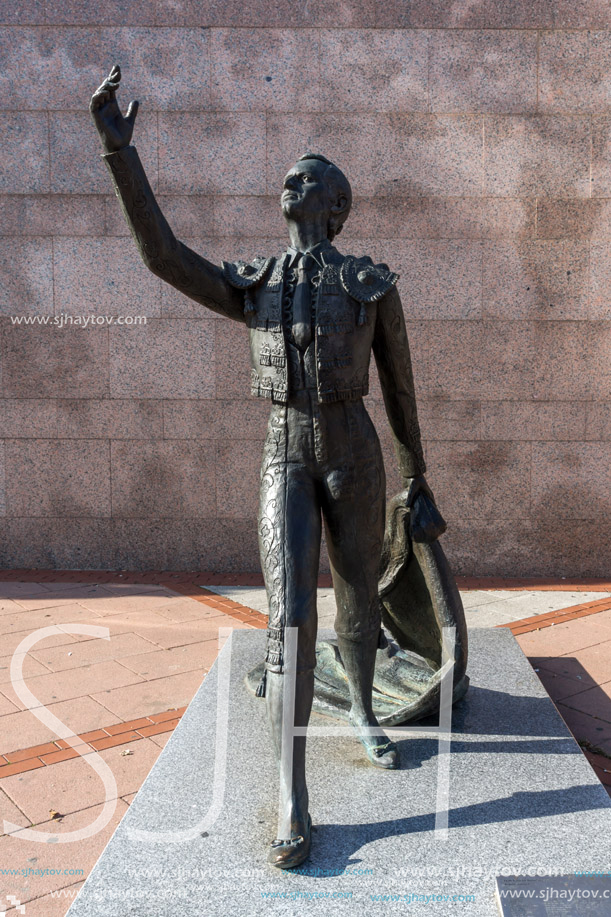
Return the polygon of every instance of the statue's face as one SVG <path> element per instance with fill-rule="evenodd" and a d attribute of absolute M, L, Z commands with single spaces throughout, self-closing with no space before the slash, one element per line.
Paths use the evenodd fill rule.
<path fill-rule="evenodd" d="M 281 205 L 283 213 L 286 218 L 299 223 L 307 222 L 309 218 L 323 214 L 328 217 L 332 203 L 324 177 L 328 165 L 321 161 L 312 159 L 298 162 L 288 173 L 285 178 L 281 198 Z"/>

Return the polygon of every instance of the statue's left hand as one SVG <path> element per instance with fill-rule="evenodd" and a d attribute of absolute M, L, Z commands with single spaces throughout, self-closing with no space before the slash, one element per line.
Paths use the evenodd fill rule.
<path fill-rule="evenodd" d="M 406 506 L 411 507 L 418 493 L 423 492 L 427 494 L 434 504 L 435 502 L 435 498 L 428 484 L 424 475 L 418 475 L 408 480 L 409 482 L 407 489 Z"/>
<path fill-rule="evenodd" d="M 424 475 L 419 475 L 409 480 L 405 501 L 407 506 L 410 510 L 410 535 L 413 542 L 432 543 L 446 531 L 447 526 L 436 505 L 434 496 L 426 481 Z"/>

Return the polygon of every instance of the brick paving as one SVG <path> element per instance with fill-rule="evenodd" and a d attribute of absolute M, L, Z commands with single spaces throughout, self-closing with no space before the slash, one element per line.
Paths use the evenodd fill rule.
<path fill-rule="evenodd" d="M 38 867 L 58 868 L 58 874 L 1 877 L 0 896 L 9 891 L 28 903 L 27 916 L 61 917 L 154 763 L 217 654 L 219 626 L 265 627 L 260 577 L 251 574 L 230 577 L 156 572 L 137 574 L 100 572 L 4 571 L 0 573 L 0 782 L 0 818 L 19 827 L 0 838 L 0 862 L 4 868 L 24 868 L 34 855 Z M 462 579 L 469 626 L 508 626 L 512 630 L 598 776 L 611 795 L 611 583 L 604 581 Z M 87 764 L 86 756 L 96 752 L 110 765 L 117 783 L 117 810 L 109 827 L 84 842 L 49 849 L 19 836 L 31 824 L 42 830 L 67 831 L 93 822 L 104 800 L 102 783 Z M 25 636 L 52 623 L 59 629 L 23 655 L 24 677 L 30 692 L 75 733 L 78 750 L 49 731 L 24 704 L 8 676 L 11 657 Z M 108 627 L 109 641 L 69 632 L 69 624 L 75 622 Z M 328 624 L 332 619 L 332 598 L 327 577 L 319 582 Z M 63 873 L 64 867 L 82 867 L 81 879 Z M 537 607 L 537 614 L 524 617 L 524 610 Z"/>

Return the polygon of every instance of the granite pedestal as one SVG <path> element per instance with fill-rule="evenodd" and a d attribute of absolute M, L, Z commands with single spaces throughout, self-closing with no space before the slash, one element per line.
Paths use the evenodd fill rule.
<path fill-rule="evenodd" d="M 509 630 L 481 629 L 471 633 L 469 672 L 472 687 L 453 712 L 448 833 L 445 841 L 434 833 L 437 786 L 437 738 L 407 734 L 399 739 L 403 769 L 387 772 L 371 767 L 355 737 L 309 739 L 309 785 L 314 828 L 311 859 L 296 872 L 284 872 L 265 865 L 266 845 L 275 837 L 277 821 L 277 783 L 265 719 L 265 702 L 247 692 L 243 677 L 264 654 L 264 631 L 236 631 L 211 670 L 69 911 L 69 917 L 193 917 L 271 913 L 281 915 L 371 913 L 390 906 L 395 913 L 414 913 L 418 905 L 431 917 L 459 914 L 480 917 L 496 916 L 495 876 L 501 874 L 559 874 L 610 868 L 607 842 L 611 834 L 611 803 Z M 225 678 L 230 654 L 230 691 L 218 696 L 217 684 Z M 315 725 L 345 725 L 314 716 Z M 229 710 L 228 729 L 223 726 L 224 705 Z M 223 781 L 225 734 L 227 774 Z M 145 840 L 137 835 L 141 831 L 154 833 Z"/>

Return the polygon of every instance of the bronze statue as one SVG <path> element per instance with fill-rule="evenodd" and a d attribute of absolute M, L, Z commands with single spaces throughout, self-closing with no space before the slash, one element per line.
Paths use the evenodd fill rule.
<path fill-rule="evenodd" d="M 405 489 L 394 505 L 401 519 L 418 520 L 420 541 L 429 546 L 445 528 L 426 482 L 407 337 L 401 303 L 395 286 L 398 278 L 386 265 L 342 254 L 332 244 L 349 214 L 352 195 L 349 181 L 335 165 L 318 153 L 305 153 L 286 174 L 280 201 L 291 243 L 281 255 L 215 266 L 176 239 L 158 206 L 134 146 L 130 144 L 139 103 L 132 101 L 124 118 L 114 97 L 122 76 L 117 65 L 92 97 L 91 112 L 105 149 L 104 155 L 126 218 L 145 264 L 157 275 L 200 304 L 249 328 L 252 362 L 251 393 L 270 399 L 271 411 L 261 473 L 259 536 L 261 561 L 269 603 L 267 653 L 257 693 L 265 697 L 272 736 L 278 757 L 281 750 L 285 627 L 298 627 L 295 726 L 307 726 L 313 701 L 317 624 L 316 597 L 322 518 L 325 528 L 337 605 L 337 646 L 333 665 L 342 665 L 350 697 L 344 708 L 372 764 L 385 768 L 399 767 L 398 747 L 385 737 L 362 731 L 379 725 L 371 702 L 377 651 L 397 663 L 382 630 L 379 578 L 385 523 L 385 477 L 379 438 L 364 406 L 371 350 L 375 357 Z M 291 830 L 272 843 L 267 861 L 281 868 L 296 866 L 309 855 L 311 826 L 305 772 L 305 736 L 294 739 L 292 785 L 283 793 L 284 816 Z M 429 596 L 435 626 L 426 626 L 420 635 L 432 651 L 423 656 L 434 676 L 440 624 L 453 617 L 437 613 L 448 593 L 433 587 Z M 387 593 L 402 577 L 410 549 L 397 558 L 386 544 Z M 401 629 L 387 603 L 384 620 L 396 636 Z M 456 679 L 464 693 L 464 663 Z M 464 635 L 461 630 L 462 663 L 466 660 Z M 460 604 L 455 588 L 448 602 Z M 418 715 L 428 710 L 419 702 Z"/>

